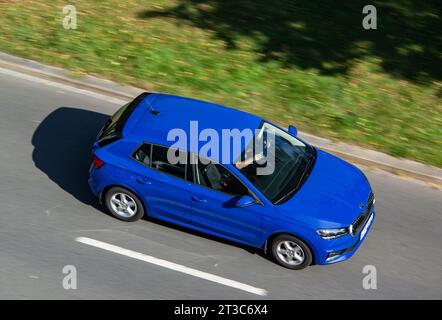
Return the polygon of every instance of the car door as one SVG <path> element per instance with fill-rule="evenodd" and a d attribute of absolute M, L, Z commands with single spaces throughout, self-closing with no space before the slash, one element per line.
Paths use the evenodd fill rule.
<path fill-rule="evenodd" d="M 225 167 L 219 164 L 211 163 L 207 165 L 198 160 L 197 164 L 193 165 L 194 182 L 190 188 L 192 203 L 192 214 L 193 224 L 197 227 L 213 234 L 219 235 L 226 238 L 257 246 L 262 242 L 262 218 L 263 206 L 258 202 L 252 205 L 245 207 L 239 207 L 235 205 L 239 198 L 244 195 L 251 195 L 249 191 L 242 182 L 238 179 Z"/>
<path fill-rule="evenodd" d="M 177 164 L 173 165 L 168 162 L 167 155 L 168 148 L 163 146 L 144 143 L 134 152 L 133 157 L 139 164 L 138 169 L 133 171 L 132 181 L 135 187 L 144 199 L 148 207 L 148 214 L 153 217 L 172 222 L 183 224 L 191 224 L 191 206 L 189 193 L 190 183 L 186 181 L 186 164 Z"/>

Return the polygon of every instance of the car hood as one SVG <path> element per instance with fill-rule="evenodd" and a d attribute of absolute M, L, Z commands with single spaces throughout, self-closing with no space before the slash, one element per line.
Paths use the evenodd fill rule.
<path fill-rule="evenodd" d="M 316 162 L 309 176 L 300 190 L 285 203 L 278 205 L 278 208 L 283 215 L 293 218 L 300 219 L 304 222 L 322 228 L 336 228 L 350 225 L 354 221 L 356 217 L 362 213 L 371 192 L 371 188 L 364 174 L 358 168 L 351 164 L 342 160 L 335 156 L 321 150 L 317 150 L 317 157 Z"/>

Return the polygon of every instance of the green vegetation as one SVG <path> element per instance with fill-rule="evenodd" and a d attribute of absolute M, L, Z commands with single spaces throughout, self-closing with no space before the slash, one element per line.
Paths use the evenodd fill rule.
<path fill-rule="evenodd" d="M 73 75 L 92 74 L 152 90 L 188 96 L 228 105 L 258 114 L 284 125 L 292 123 L 305 131 L 362 145 L 397 156 L 413 159 L 442 167 L 442 30 L 440 1 L 418 1 L 406 0 L 374 1 L 378 14 L 378 30 L 367 31 L 362 28 L 362 7 L 368 3 L 364 0 L 340 1 L 274 0 L 158 0 L 58 1 L 0 0 L 0 50 L 73 70 Z M 63 14 L 62 9 L 65 4 L 74 4 L 78 12 L 78 30 L 65 30 L 62 26 Z"/>

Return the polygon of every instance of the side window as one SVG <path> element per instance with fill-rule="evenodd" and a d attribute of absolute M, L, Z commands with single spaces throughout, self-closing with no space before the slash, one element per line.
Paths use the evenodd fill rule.
<path fill-rule="evenodd" d="M 219 164 L 210 162 L 209 164 L 204 164 L 208 162 L 202 162 L 198 159 L 198 163 L 195 167 L 196 183 L 203 186 L 222 192 L 236 196 L 249 195 L 249 191 L 242 182 L 237 179 L 230 171 L 223 166 Z"/>
<path fill-rule="evenodd" d="M 138 148 L 133 155 L 134 158 L 138 161 L 142 163 L 147 166 L 150 166 L 151 162 L 150 160 L 151 154 L 151 144 L 147 144 L 145 143 Z"/>
<path fill-rule="evenodd" d="M 180 178 L 185 179 L 186 175 L 185 176 L 186 170 L 186 164 L 182 163 L 173 164 L 169 163 L 167 155 L 169 148 L 157 145 L 152 145 L 152 149 L 151 168 L 173 175 Z M 177 153 L 182 151 L 175 150 Z M 184 157 L 188 157 L 187 156 L 184 152 Z"/>

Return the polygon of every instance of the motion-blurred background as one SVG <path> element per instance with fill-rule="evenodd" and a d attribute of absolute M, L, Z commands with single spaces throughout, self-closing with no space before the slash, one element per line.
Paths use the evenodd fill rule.
<path fill-rule="evenodd" d="M 20 0 L 0 0 L 0 50 L 71 70 L 74 77 L 87 73 L 151 90 L 179 94 L 232 106 L 261 115 L 283 125 L 293 123 L 304 131 L 361 145 L 372 149 L 442 167 L 442 2 L 438 0 L 417 1 L 407 0 L 352 1 L 256 0 L 112 0 L 102 1 L 48 0 L 42 1 Z M 377 30 L 364 30 L 362 8 L 370 3 L 377 8 Z M 77 30 L 67 30 L 62 26 L 64 5 L 74 5 L 77 11 Z"/>

